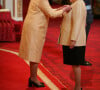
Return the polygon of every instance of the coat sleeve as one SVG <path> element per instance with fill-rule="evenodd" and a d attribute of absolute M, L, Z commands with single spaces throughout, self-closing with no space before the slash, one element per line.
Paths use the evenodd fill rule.
<path fill-rule="evenodd" d="M 79 33 L 80 33 L 81 29 L 82 21 L 84 18 L 83 19 L 84 15 L 84 11 L 82 5 L 79 3 L 77 3 L 77 5 L 72 7 L 73 11 L 72 9 L 72 27 L 71 40 L 73 40 L 77 41 Z M 82 10 L 83 10 L 83 11 L 82 12 Z"/>
<path fill-rule="evenodd" d="M 63 11 L 64 10 L 57 10 L 52 8 L 49 3 L 48 0 L 40 0 L 39 3 L 39 8 L 48 16 L 52 18 L 61 17 L 62 17 Z"/>

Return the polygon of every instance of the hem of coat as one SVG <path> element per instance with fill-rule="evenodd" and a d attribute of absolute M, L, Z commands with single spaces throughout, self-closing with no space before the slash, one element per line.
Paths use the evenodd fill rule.
<path fill-rule="evenodd" d="M 40 59 L 36 61 L 36 59 L 32 59 L 32 60 L 23 56 L 19 55 L 18 56 L 26 61 L 36 63 L 40 63 Z M 34 60 L 35 60 L 35 61 L 34 62 Z"/>

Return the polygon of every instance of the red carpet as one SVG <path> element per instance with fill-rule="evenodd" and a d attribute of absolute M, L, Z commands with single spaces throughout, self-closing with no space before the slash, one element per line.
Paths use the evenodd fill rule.
<path fill-rule="evenodd" d="M 29 66 L 21 59 L 16 55 L 6 52 L 2 51 L 0 51 L 0 90 L 48 90 L 50 89 L 46 86 L 45 88 L 34 88 L 36 87 L 29 88 L 28 85 L 28 81 L 27 83 L 29 76 Z"/>
<path fill-rule="evenodd" d="M 72 87 L 74 84 L 74 79 L 73 81 L 74 77 L 73 75 L 72 68 L 70 66 L 66 66 L 61 63 L 63 63 L 62 56 L 62 50 L 61 46 L 57 45 L 57 42 L 59 34 L 59 29 L 60 31 L 59 27 L 58 28 L 55 24 L 51 24 L 49 25 L 53 28 L 50 28 L 48 29 L 47 38 L 45 45 L 43 54 L 42 59 L 43 64 L 45 65 L 50 72 L 58 78 L 59 78 L 60 81 L 66 86 L 66 85 L 70 87 Z M 92 63 L 93 64 L 92 67 L 82 67 L 82 86 L 84 89 L 82 90 L 100 90 L 100 71 L 99 73 L 100 66 L 99 68 L 100 64 L 100 20 L 94 20 L 94 23 L 92 25 L 88 40 L 87 45 L 86 55 L 86 59 Z M 59 26 L 59 22 L 57 19 L 56 21 L 58 24 L 58 26 Z"/>
<path fill-rule="evenodd" d="M 43 64 L 49 71 L 55 77 L 65 86 L 70 87 L 68 88 L 73 87 L 74 83 L 74 77 L 71 66 L 69 66 L 63 65 L 62 50 L 61 46 L 57 45 L 57 42 L 60 31 L 60 28 L 58 27 L 60 24 L 59 20 L 62 20 L 60 19 L 55 19 L 55 21 L 53 20 L 52 19 L 47 33 L 47 37 L 43 52 L 42 58 L 42 62 Z M 100 55 L 100 20 L 95 20 L 92 25 L 87 44 L 86 57 L 86 59 L 92 63 L 93 65 L 90 67 L 83 67 L 82 65 L 82 84 L 83 90 L 100 90 Z M 15 87 L 18 89 L 19 88 L 23 88 L 18 90 L 21 90 L 24 88 L 27 88 L 27 79 L 29 75 L 29 68 L 25 63 L 21 62 L 23 60 L 18 60 L 18 57 L 16 56 L 14 56 L 14 59 L 12 53 L 10 56 L 5 57 L 2 57 L 8 54 L 0 51 L 0 58 L 3 60 L 0 60 L 0 69 L 1 67 L 0 74 L 0 88 L 3 87 L 5 88 L 1 90 L 13 90 L 8 88 Z M 2 48 L 6 48 L 14 51 L 18 51 L 19 45 L 19 43 L 2 43 L 4 42 L 0 43 L 0 47 Z M 11 70 L 5 71 L 5 70 L 1 68 L 3 68 L 3 65 L 8 68 L 9 66 Z M 11 82 L 6 82 L 8 83 L 5 85 L 5 79 L 7 79 Z M 10 73 L 11 71 L 12 70 L 16 70 L 15 73 Z M 16 83 L 16 86 L 12 86 L 12 84 L 10 83 Z M 19 68 L 16 69 L 15 66 L 17 66 L 20 65 Z M 14 75 L 14 77 L 9 77 L 12 75 Z M 4 62 L 6 58 L 7 62 L 6 60 L 6 63 Z M 46 72 L 45 72 L 48 77 L 49 77 Z M 5 74 L 6 73 L 5 77 L 3 74 Z M 27 75 L 25 74 L 27 71 Z M 7 88 L 5 87 L 10 86 Z M 12 79 L 12 80 L 9 79 L 13 78 Z M 59 86 L 58 83 L 57 86 Z M 11 58 L 8 57 L 13 57 Z M 10 63 L 9 60 L 9 59 L 10 59 Z M 13 64 L 8 64 L 11 63 Z M 7 59 L 7 57 L 9 58 Z M 52 79 L 51 77 L 50 79 Z M 2 63 L 4 64 L 1 64 Z M 16 65 L 13 65 L 14 64 Z M 24 66 L 26 67 L 23 67 Z"/>
<path fill-rule="evenodd" d="M 20 88 L 23 90 L 27 87 L 27 77 L 29 77 L 29 68 L 27 64 L 22 61 L 24 60 L 19 60 L 17 56 L 6 52 L 0 51 L 0 89 L 3 90 L 18 90 Z"/>

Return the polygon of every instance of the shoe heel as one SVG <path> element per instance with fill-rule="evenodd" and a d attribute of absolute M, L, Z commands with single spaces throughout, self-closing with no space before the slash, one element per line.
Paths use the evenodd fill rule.
<path fill-rule="evenodd" d="M 30 77 L 29 79 L 29 83 L 28 86 L 31 87 L 32 87 L 32 85 L 36 86 L 37 87 L 45 87 L 44 84 L 45 83 L 40 82 L 40 85 L 37 84 L 32 81 Z"/>
<path fill-rule="evenodd" d="M 30 80 L 28 86 L 31 87 L 32 87 L 32 82 L 31 84 Z"/>

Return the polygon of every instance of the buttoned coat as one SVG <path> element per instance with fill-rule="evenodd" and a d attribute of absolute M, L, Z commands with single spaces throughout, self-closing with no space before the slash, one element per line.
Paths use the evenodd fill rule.
<path fill-rule="evenodd" d="M 75 40 L 76 41 L 75 46 L 85 46 L 86 44 L 86 34 L 85 30 L 86 20 L 86 8 L 83 0 L 77 0 L 70 6 L 72 6 L 72 10 L 68 13 L 65 13 L 63 18 L 61 26 L 61 30 L 59 39 L 59 43 L 62 45 L 69 46 L 71 41 L 71 40 Z"/>
<path fill-rule="evenodd" d="M 26 60 L 28 60 L 32 62 L 39 63 L 41 58 L 42 51 L 45 40 L 45 38 L 47 30 L 49 19 L 50 16 L 52 18 L 61 17 L 63 13 L 63 11 L 61 10 L 52 9 L 50 5 L 49 4 L 48 0 L 31 0 L 29 6 L 27 14 L 23 25 L 22 32 L 21 40 L 20 44 L 19 55 L 20 57 Z"/>

